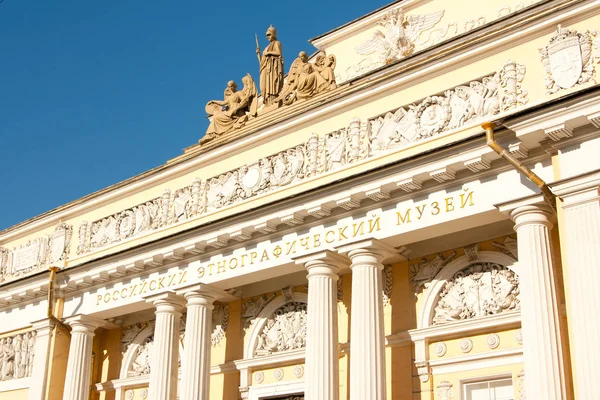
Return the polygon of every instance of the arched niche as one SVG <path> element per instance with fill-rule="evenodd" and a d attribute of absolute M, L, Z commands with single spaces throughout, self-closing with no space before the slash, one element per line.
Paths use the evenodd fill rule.
<path fill-rule="evenodd" d="M 432 282 L 423 299 L 423 304 L 421 308 L 417 322 L 417 327 L 420 329 L 432 326 L 436 307 L 445 284 L 454 278 L 457 273 L 476 264 L 489 263 L 498 264 L 508 269 L 513 272 L 518 276 L 519 274 L 517 262 L 514 258 L 498 252 L 488 251 L 479 251 L 477 261 L 470 261 L 465 255 L 454 260 L 444 267 L 435 277 Z"/>
<path fill-rule="evenodd" d="M 155 323 L 153 320 L 151 323 L 139 332 L 129 345 L 122 359 L 121 367 L 119 377 L 121 379 L 127 379 L 132 377 L 129 373 L 141 347 L 145 345 L 146 341 L 154 334 L 154 327 Z M 182 341 L 178 339 L 179 347 L 179 354 L 181 362 L 183 363 L 184 356 Z M 149 363 L 152 361 L 150 358 Z"/>
<path fill-rule="evenodd" d="M 245 346 L 244 353 L 244 358 L 249 359 L 255 357 L 254 355 L 258 340 L 270 317 L 280 308 L 287 304 L 295 302 L 308 304 L 308 297 L 306 293 L 297 292 L 293 292 L 291 298 L 287 299 L 283 296 L 280 296 L 270 301 L 253 321 L 248 332 L 248 339 Z"/>

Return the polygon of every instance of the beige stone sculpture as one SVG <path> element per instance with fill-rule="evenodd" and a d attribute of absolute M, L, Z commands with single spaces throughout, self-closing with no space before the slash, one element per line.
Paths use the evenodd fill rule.
<path fill-rule="evenodd" d="M 264 50 L 260 59 L 260 88 L 264 106 L 268 106 L 275 103 L 283 86 L 284 78 L 284 71 L 282 51 L 282 45 L 277 39 L 277 30 L 271 25 L 266 32 L 266 36 L 270 43 Z M 256 53 L 260 56 L 260 48 L 257 41 Z"/>
<path fill-rule="evenodd" d="M 256 116 L 258 101 L 258 95 L 255 83 L 249 73 L 241 79 L 244 85 L 242 91 L 237 91 L 237 86 L 234 81 L 229 81 L 227 87 L 224 92 L 224 101 L 212 100 L 208 102 L 205 108 L 208 115 L 211 116 L 211 121 L 205 135 L 200 141 L 200 143 L 205 143 L 231 130 L 241 128 L 247 121 L 251 117 Z"/>
<path fill-rule="evenodd" d="M 334 70 L 336 62 L 335 55 L 326 56 L 325 52 L 320 52 L 317 56 L 314 64 L 309 62 L 306 52 L 302 51 L 296 60 L 291 65 L 284 88 L 277 101 L 283 101 L 287 106 L 297 100 L 307 99 L 336 87 Z"/>

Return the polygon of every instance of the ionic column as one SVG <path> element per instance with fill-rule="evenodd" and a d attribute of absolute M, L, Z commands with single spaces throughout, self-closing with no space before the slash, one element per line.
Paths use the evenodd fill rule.
<path fill-rule="evenodd" d="M 305 372 L 305 399 L 310 400 L 337 400 L 339 396 L 339 372 L 338 339 L 337 292 L 338 271 L 342 265 L 347 264 L 344 258 L 329 251 L 325 251 L 297 259 L 296 263 L 304 264 L 308 272 L 307 335 L 306 339 Z"/>
<path fill-rule="evenodd" d="M 65 323 L 72 327 L 70 344 L 63 396 L 63 400 L 89 400 L 90 392 L 90 381 L 92 366 L 92 346 L 94 333 L 97 328 L 106 324 L 103 320 L 83 315 L 78 315 L 66 320 Z"/>
<path fill-rule="evenodd" d="M 182 380 L 180 398 L 182 400 L 209 400 L 210 394 L 209 388 L 210 374 L 211 340 L 212 318 L 213 303 L 215 299 L 207 293 L 200 290 L 193 290 L 184 292 L 184 295 L 187 300 L 187 314 L 184 347 L 185 356 L 182 362 Z"/>
<path fill-rule="evenodd" d="M 520 293 L 522 328 L 524 345 L 525 385 L 526 393 L 540 399 L 565 399 L 566 395 L 558 309 L 553 267 L 553 260 L 550 237 L 550 231 L 553 226 L 551 221 L 552 215 L 547 206 L 521 206 L 511 212 L 517 234 L 520 276 Z"/>
<path fill-rule="evenodd" d="M 55 325 L 49 318 L 32 323 L 32 328 L 35 333 L 35 339 L 34 354 L 31 378 L 31 384 L 28 391 L 28 400 L 45 400 L 49 367 L 48 362 L 49 360 L 52 331 Z"/>
<path fill-rule="evenodd" d="M 156 309 L 155 313 L 156 317 L 154 336 L 154 345 L 151 368 L 149 388 L 149 400 L 177 400 L 178 371 L 179 339 L 181 311 L 185 304 L 185 299 L 172 293 L 164 293 L 147 298 L 147 302 L 153 304 Z"/>
<path fill-rule="evenodd" d="M 565 266 L 567 278 L 567 299 L 570 341 L 574 378 L 575 398 L 592 398 L 598 395 L 598 376 L 600 376 L 600 340 L 600 198 L 598 188 L 600 177 L 596 178 L 582 187 L 571 184 L 564 189 L 558 191 L 563 202 L 562 207 L 564 211 L 564 236 L 566 240 L 566 250 L 567 262 Z"/>
<path fill-rule="evenodd" d="M 385 368 L 383 303 L 382 292 L 382 281 L 383 259 L 390 254 L 390 249 L 375 240 L 370 240 L 339 248 L 340 253 L 346 253 L 351 260 L 352 280 L 350 351 L 350 400 L 386 400 L 386 379 Z"/>

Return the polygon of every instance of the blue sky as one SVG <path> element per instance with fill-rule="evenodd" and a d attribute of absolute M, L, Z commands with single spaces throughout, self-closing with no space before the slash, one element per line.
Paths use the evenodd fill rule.
<path fill-rule="evenodd" d="M 258 79 L 258 63 L 255 53 L 255 32 L 265 48 L 264 32 L 273 23 L 283 45 L 286 70 L 299 51 L 305 50 L 310 54 L 314 49 L 307 40 L 387 4 L 389 0 L 350 2 L 342 0 L 319 1 L 315 0 L 270 2 L 177 0 L 127 0 L 111 1 L 67 0 L 4 0 L 0 5 L 0 185 L 0 230 L 8 227 L 162 164 L 199 140 L 208 125 L 203 107 L 209 99 L 220 99 L 228 80 L 233 79 L 239 83 L 247 71 Z"/>

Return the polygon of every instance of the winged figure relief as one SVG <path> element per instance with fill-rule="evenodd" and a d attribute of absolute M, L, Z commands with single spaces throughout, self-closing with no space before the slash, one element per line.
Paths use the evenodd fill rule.
<path fill-rule="evenodd" d="M 384 28 L 377 30 L 369 40 L 356 47 L 355 50 L 359 55 L 370 55 L 375 53 L 379 58 L 380 64 L 387 64 L 397 59 L 411 55 L 414 51 L 415 43 L 422 32 L 432 28 L 440 21 L 444 14 L 444 10 L 428 14 L 405 16 L 402 8 L 388 12 L 381 20 L 380 25 Z"/>

